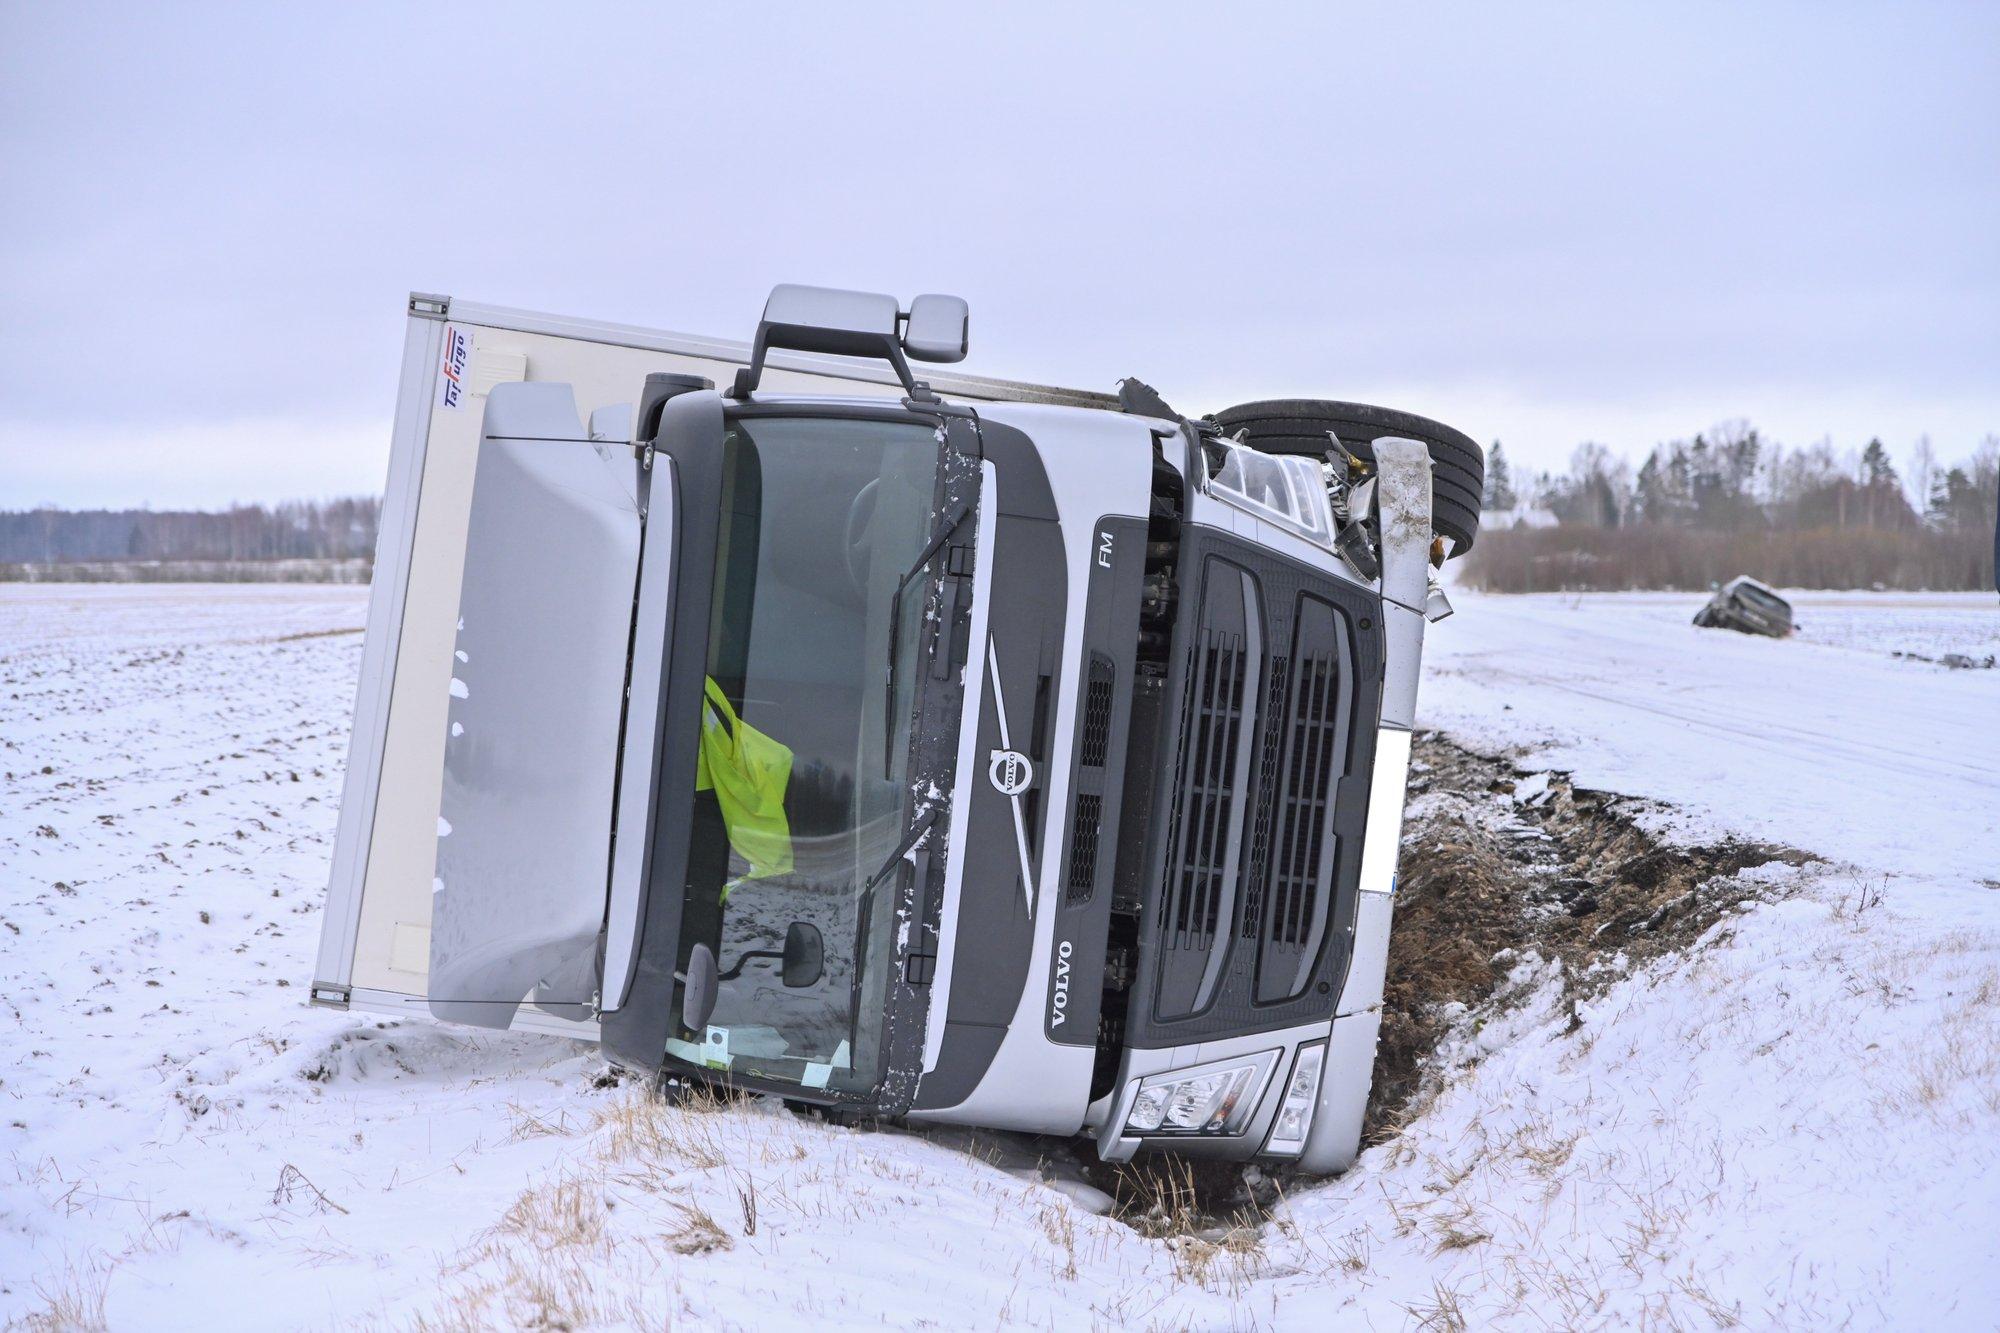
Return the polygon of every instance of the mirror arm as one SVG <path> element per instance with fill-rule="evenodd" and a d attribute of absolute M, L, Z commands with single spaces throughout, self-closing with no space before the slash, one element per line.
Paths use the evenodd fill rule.
<path fill-rule="evenodd" d="M 733 980 L 740 976 L 747 962 L 754 959 L 776 959 L 782 961 L 784 957 L 783 952 L 778 950 L 752 950 L 741 954 L 732 966 L 718 974 L 718 980 Z"/>
<path fill-rule="evenodd" d="M 750 363 L 736 372 L 729 395 L 732 399 L 744 400 L 759 387 L 769 349 L 774 347 L 811 352 L 831 352 L 841 355 L 879 355 L 888 361 L 907 393 L 921 401 L 936 401 L 936 395 L 928 385 L 915 379 L 898 336 L 893 330 L 885 335 L 848 335 L 838 349 L 823 348 L 812 336 L 799 337 L 787 336 L 782 327 L 764 319 L 759 324 L 753 344 Z M 857 343 L 870 344 L 864 348 Z"/>
<path fill-rule="evenodd" d="M 909 359 L 952 363 L 965 357 L 967 310 L 964 299 L 933 294 L 914 297 L 907 312 L 889 295 L 781 284 L 773 288 L 759 321 L 748 364 L 736 372 L 728 397 L 741 400 L 757 390 L 770 348 L 833 355 L 886 359 L 910 397 L 925 404 L 940 401 L 928 385 L 914 378 Z"/>

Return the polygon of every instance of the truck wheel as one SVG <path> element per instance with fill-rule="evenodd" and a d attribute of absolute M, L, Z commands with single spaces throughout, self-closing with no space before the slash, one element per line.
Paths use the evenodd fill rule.
<path fill-rule="evenodd" d="M 1482 448 L 1460 431 L 1418 415 L 1370 405 L 1328 400 L 1283 399 L 1248 402 L 1213 414 L 1211 419 L 1230 437 L 1242 432 L 1248 446 L 1269 454 L 1324 457 L 1331 431 L 1355 457 L 1373 462 L 1372 441 L 1390 435 L 1421 440 L 1428 444 L 1433 467 L 1433 525 L 1436 533 L 1450 540 L 1454 557 L 1470 549 L 1477 533 L 1483 498 L 1484 464 Z"/>

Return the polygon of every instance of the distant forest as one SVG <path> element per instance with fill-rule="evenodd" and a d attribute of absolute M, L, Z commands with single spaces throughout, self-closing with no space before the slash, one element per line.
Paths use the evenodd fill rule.
<path fill-rule="evenodd" d="M 1993 531 L 2000 495 L 2000 437 L 1989 436 L 1966 458 L 1947 463 L 1924 439 L 1898 464 L 1879 439 L 1843 456 L 1826 443 L 1789 450 L 1740 422 L 1655 447 L 1636 468 L 1600 443 L 1578 446 L 1565 473 L 1516 474 L 1503 442 L 1488 450 L 1484 519 L 1460 577 L 1471 586 L 1506 592 L 1578 590 L 1700 590 L 1741 573 L 1791 588 L 1992 589 Z M 381 513 L 379 498 L 355 497 L 328 501 L 236 506 L 222 511 L 58 510 L 0 511 L 0 580 L 368 580 Z"/>
<path fill-rule="evenodd" d="M 1880 439 L 1844 456 L 1825 443 L 1790 451 L 1741 422 L 1655 447 L 1637 469 L 1602 445 L 1587 442 L 1574 451 L 1568 473 L 1517 477 L 1500 441 L 1489 448 L 1484 520 L 1461 577 L 1472 586 L 1507 592 L 1562 590 L 1698 590 L 1741 573 L 1781 586 L 1842 589 L 1992 590 L 1995 510 L 2000 501 L 2000 437 L 1988 436 L 1967 458 L 1947 464 L 1923 438 L 1898 466 Z"/>
<path fill-rule="evenodd" d="M 0 512 L 0 578 L 23 579 L 94 577 L 125 578 L 171 577 L 179 566 L 191 577 L 217 577 L 221 567 L 233 578 L 299 578 L 323 567 L 326 577 L 343 579 L 364 578 L 373 559 L 381 502 L 372 496 L 330 500 L 235 506 L 222 511 L 38 509 Z"/>

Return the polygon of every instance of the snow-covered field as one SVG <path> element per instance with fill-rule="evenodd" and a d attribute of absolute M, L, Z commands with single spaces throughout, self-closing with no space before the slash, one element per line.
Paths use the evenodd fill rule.
<path fill-rule="evenodd" d="M 1540 960 L 1516 959 L 1501 1003 L 1456 1025 L 1424 1113 L 1340 1180 L 1293 1191 L 1259 1233 L 1155 1240 L 1094 1212 L 1088 1189 L 1037 1175 L 1032 1143 L 840 1129 L 759 1106 L 663 1112 L 607 1078 L 591 1050 L 557 1038 L 492 1035 L 305 1007 L 360 637 L 363 589 L 238 587 L 0 587 L 0 1320 L 177 1328 L 525 1325 L 1243 1327 L 1993 1327 L 2000 1319 L 2000 672 L 1948 672 L 1887 654 L 1969 650 L 2000 638 L 1995 599 L 1801 598 L 1804 638 L 1780 644 L 1690 628 L 1691 598 L 1458 596 L 1460 614 L 1434 631 L 1424 719 L 1474 748 L 1650 800 L 1649 826 L 1688 843 L 1745 835 L 1818 853 L 1821 865 L 1750 871 L 1743 907 L 1686 954 L 1631 969 L 1572 1017 Z"/>
<path fill-rule="evenodd" d="M 1808 642 L 1867 651 L 1912 654 L 1933 659 L 1954 652 L 1978 659 L 2000 654 L 2000 613 L 1996 613 L 1996 597 L 1983 593 L 1880 594 L 1789 592 L 1797 613 L 1798 636 Z"/>

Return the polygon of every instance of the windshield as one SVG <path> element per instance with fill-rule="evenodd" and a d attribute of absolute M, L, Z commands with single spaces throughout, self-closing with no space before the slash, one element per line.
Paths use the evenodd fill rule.
<path fill-rule="evenodd" d="M 1737 585 L 1736 595 L 1751 608 L 1772 615 L 1786 614 L 1789 609 L 1788 605 L 1774 595 L 1755 585 L 1744 583 Z"/>
<path fill-rule="evenodd" d="M 910 821 L 906 771 L 912 682 L 924 601 L 919 578 L 901 600 L 894 703 L 890 705 L 891 608 L 898 582 L 926 548 L 940 445 L 931 426 L 865 420 L 749 417 L 732 422 L 725 436 L 722 511 L 714 579 L 701 746 L 680 954 L 703 942 L 714 950 L 723 980 L 705 1032 L 680 1031 L 667 1045 L 671 1057 L 736 1074 L 838 1092 L 864 1092 L 880 1081 L 882 1012 L 894 956 L 894 911 L 876 901 L 894 893 L 895 875 L 868 889 Z"/>

